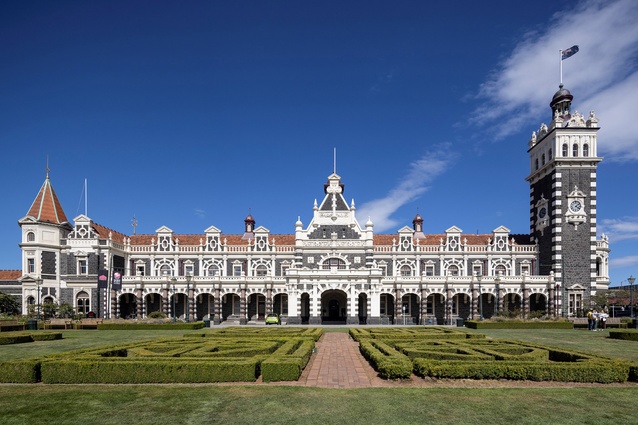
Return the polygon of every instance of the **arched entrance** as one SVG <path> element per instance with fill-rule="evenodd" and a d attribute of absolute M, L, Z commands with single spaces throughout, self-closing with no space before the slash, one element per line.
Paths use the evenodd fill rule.
<path fill-rule="evenodd" d="M 401 302 L 401 310 L 402 316 L 399 324 L 407 325 L 418 324 L 419 322 L 420 311 L 419 300 L 418 295 L 410 293 L 403 295 Z"/>
<path fill-rule="evenodd" d="M 530 311 L 531 316 L 533 313 L 533 317 L 539 317 L 547 314 L 547 298 L 544 294 L 540 293 L 535 293 L 530 295 L 529 303 Z"/>
<path fill-rule="evenodd" d="M 395 311 L 394 302 L 395 298 L 392 294 L 388 293 L 381 293 L 380 296 L 380 324 L 394 324 L 394 309 Z"/>
<path fill-rule="evenodd" d="M 248 295 L 248 303 L 247 308 L 248 320 L 251 321 L 264 320 L 266 312 L 266 299 L 265 295 L 258 293 Z"/>
<path fill-rule="evenodd" d="M 504 297 L 504 309 L 507 315 L 511 317 L 521 317 L 521 307 L 522 305 L 521 300 L 522 300 L 520 295 L 515 293 L 507 293 Z"/>
<path fill-rule="evenodd" d="M 363 293 L 360 293 L 358 299 L 358 310 L 359 324 L 366 324 L 367 322 L 367 315 L 368 299 L 367 294 Z"/>
<path fill-rule="evenodd" d="M 310 316 L 310 297 L 308 293 L 302 293 L 300 299 L 300 314 L 301 324 L 309 324 Z"/>
<path fill-rule="evenodd" d="M 445 322 L 446 313 L 445 296 L 440 293 L 433 293 L 428 295 L 426 299 L 426 323 L 429 325 L 443 325 Z"/>
<path fill-rule="evenodd" d="M 195 312 L 196 320 L 200 321 L 204 319 L 209 319 L 213 318 L 214 312 L 214 296 L 208 293 L 199 294 L 196 298 L 196 307 Z"/>
<path fill-rule="evenodd" d="M 119 317 L 127 319 L 135 318 L 137 314 L 137 305 L 136 296 L 131 293 L 124 293 L 119 298 Z"/>
<path fill-rule="evenodd" d="M 345 324 L 347 317 L 347 296 L 345 292 L 338 290 L 331 290 L 323 292 L 321 299 L 321 317 L 322 323 L 329 324 Z"/>
<path fill-rule="evenodd" d="M 160 294 L 156 293 L 150 293 L 145 296 L 145 310 L 147 318 L 149 314 L 156 312 L 161 312 L 162 298 Z"/>
<path fill-rule="evenodd" d="M 230 293 L 222 296 L 222 303 L 221 307 L 222 311 L 222 320 L 224 321 L 231 317 L 239 319 L 240 318 L 241 300 L 240 296 L 235 293 Z"/>

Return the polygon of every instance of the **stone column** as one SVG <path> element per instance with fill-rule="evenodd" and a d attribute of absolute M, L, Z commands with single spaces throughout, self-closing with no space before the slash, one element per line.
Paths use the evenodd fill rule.
<path fill-rule="evenodd" d="M 221 322 L 222 317 L 221 314 L 221 284 L 215 286 L 214 293 L 215 291 L 214 298 L 213 324 L 218 326 Z"/>
<path fill-rule="evenodd" d="M 194 283 L 190 283 L 190 287 L 188 291 L 188 320 L 190 321 L 194 321 L 194 315 L 196 304 L 196 300 L 194 299 L 195 285 Z"/>
<path fill-rule="evenodd" d="M 242 286 L 240 290 L 240 325 L 245 325 L 247 322 L 247 307 L 246 290 L 246 286 Z"/>
<path fill-rule="evenodd" d="M 426 289 L 422 288 L 421 289 L 421 301 L 420 305 L 421 309 L 421 325 L 425 325 L 428 324 L 427 315 L 427 293 Z"/>
<path fill-rule="evenodd" d="M 169 314 L 168 304 L 169 304 L 168 298 L 169 286 L 167 282 L 162 289 L 162 312 L 167 318 Z"/>
<path fill-rule="evenodd" d="M 143 295 L 143 284 L 140 283 L 136 285 L 136 317 L 139 319 L 143 318 L 143 308 L 144 304 Z"/>

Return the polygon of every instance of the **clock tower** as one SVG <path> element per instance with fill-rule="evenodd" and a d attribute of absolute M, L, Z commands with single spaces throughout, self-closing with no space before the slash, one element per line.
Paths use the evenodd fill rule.
<path fill-rule="evenodd" d="M 539 130 L 533 133 L 529 142 L 530 173 L 527 179 L 530 185 L 530 233 L 532 240 L 538 245 L 539 254 L 536 272 L 541 275 L 548 275 L 553 272 L 556 284 L 560 287 L 558 292 L 560 308 L 563 315 L 573 314 L 587 306 L 590 296 L 595 292 L 597 279 L 596 254 L 596 181 L 597 164 L 603 159 L 597 156 L 597 144 L 598 120 L 592 110 L 587 119 L 577 112 L 571 113 L 572 94 L 561 85 L 550 103 L 553 118 L 549 126 L 542 124 Z"/>

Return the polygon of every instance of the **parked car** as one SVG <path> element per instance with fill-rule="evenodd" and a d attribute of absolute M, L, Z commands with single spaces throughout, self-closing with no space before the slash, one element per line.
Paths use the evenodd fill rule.
<path fill-rule="evenodd" d="M 265 321 L 266 325 L 274 324 L 281 325 L 281 323 L 279 315 L 275 313 L 271 313 L 266 316 Z"/>

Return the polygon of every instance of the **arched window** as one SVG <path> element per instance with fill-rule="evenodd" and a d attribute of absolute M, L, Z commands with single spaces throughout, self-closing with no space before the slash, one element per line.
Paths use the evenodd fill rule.
<path fill-rule="evenodd" d="M 82 291 L 78 293 L 76 298 L 77 302 L 77 312 L 78 314 L 82 314 L 86 316 L 89 313 L 90 309 L 90 299 L 88 293 L 84 291 Z"/>
<path fill-rule="evenodd" d="M 535 163 L 535 169 L 538 170 L 539 168 L 539 162 L 538 158 L 536 158 Z"/>
<path fill-rule="evenodd" d="M 447 270 L 448 277 L 449 276 L 458 276 L 459 274 L 459 267 L 455 265 L 450 265 Z"/>
<path fill-rule="evenodd" d="M 568 146 L 567 144 L 563 144 L 562 147 L 562 155 L 563 157 L 567 157 L 568 155 Z"/>
<path fill-rule="evenodd" d="M 588 157 L 589 155 L 589 149 L 588 144 L 584 144 L 583 147 L 583 155 L 584 157 Z"/>
<path fill-rule="evenodd" d="M 258 265 L 255 270 L 255 272 L 256 276 L 260 276 L 263 277 L 267 275 L 267 271 L 268 271 L 267 267 L 264 265 Z"/>
<path fill-rule="evenodd" d="M 503 265 L 497 265 L 494 269 L 495 275 L 499 276 L 500 275 L 505 276 L 507 271 L 507 268 Z"/>
<path fill-rule="evenodd" d="M 577 157 L 578 155 L 578 144 L 573 144 L 572 149 L 572 155 L 573 157 Z"/>
<path fill-rule="evenodd" d="M 35 240 L 35 233 L 33 232 L 28 232 L 27 235 L 27 242 L 34 242 Z"/>
<path fill-rule="evenodd" d="M 346 264 L 344 260 L 337 258 L 329 258 L 324 261 L 322 265 L 322 269 L 330 269 L 331 267 L 335 267 L 338 269 L 343 270 L 341 269 L 346 269 Z"/>
<path fill-rule="evenodd" d="M 548 159 L 551 160 L 552 160 L 553 156 L 553 150 L 550 148 L 548 152 Z"/>
<path fill-rule="evenodd" d="M 405 277 L 406 276 L 412 276 L 412 268 L 408 265 L 404 265 L 400 267 L 400 275 Z"/>
<path fill-rule="evenodd" d="M 162 276 L 166 275 L 171 276 L 173 275 L 172 270 L 172 268 L 168 265 L 162 265 L 160 268 L 160 275 Z"/>
<path fill-rule="evenodd" d="M 546 161 L 546 159 L 545 154 L 542 154 L 542 160 L 541 162 L 543 166 L 545 165 Z"/>
<path fill-rule="evenodd" d="M 210 265 L 207 270 L 208 276 L 218 276 L 220 275 L 220 271 L 218 266 L 216 265 Z"/>

